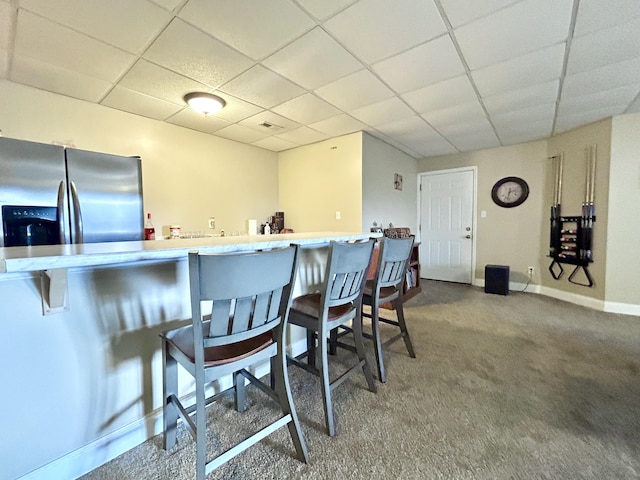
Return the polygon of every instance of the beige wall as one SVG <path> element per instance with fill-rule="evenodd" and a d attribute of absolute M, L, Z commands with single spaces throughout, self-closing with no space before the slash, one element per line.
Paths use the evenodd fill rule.
<path fill-rule="evenodd" d="M 279 179 L 279 201 L 280 209 L 285 212 L 285 225 L 297 232 L 330 231 L 362 231 L 362 133 L 355 133 L 317 143 L 300 147 L 280 153 L 278 165 Z M 341 219 L 336 219 L 336 211 L 340 211 Z"/>
<path fill-rule="evenodd" d="M 364 132 L 363 136 L 362 171 L 362 187 L 363 191 L 362 208 L 362 226 L 367 231 L 374 221 L 386 228 L 391 223 L 397 227 L 409 227 L 413 233 L 417 231 L 417 161 L 408 155 L 392 146 Z M 397 173 L 403 176 L 402 190 L 394 189 L 394 176 Z"/>
<path fill-rule="evenodd" d="M 47 143 L 54 142 L 73 145 L 78 148 L 122 155 L 137 155 L 142 156 L 145 211 L 151 212 L 157 229 L 176 223 L 182 225 L 183 230 L 200 230 L 212 233 L 208 228 L 208 216 L 216 216 L 216 234 L 222 229 L 231 234 L 245 229 L 246 218 L 255 218 L 263 221 L 278 209 L 278 166 L 276 153 L 82 101 L 0 80 L 0 128 L 3 136 Z"/>
<path fill-rule="evenodd" d="M 513 146 L 421 159 L 418 163 L 418 171 L 424 172 L 471 166 L 477 166 L 477 211 L 478 215 L 476 229 L 476 271 L 473 278 L 480 279 L 484 278 L 484 265 L 489 264 L 510 265 L 511 281 L 525 283 L 528 277 L 527 266 L 534 266 L 535 272 L 532 283 L 539 283 L 540 279 L 547 267 L 547 262 L 540 250 L 540 244 L 547 231 L 539 228 L 547 214 L 544 191 L 546 156 L 546 142 L 540 141 Z M 526 180 L 531 192 L 525 203 L 518 207 L 508 209 L 497 206 L 491 199 L 491 190 L 494 183 L 505 176 L 517 176 Z M 486 218 L 481 216 L 482 211 L 486 212 Z"/>
<path fill-rule="evenodd" d="M 550 138 L 548 142 L 548 156 L 564 153 L 564 168 L 561 204 L 561 212 L 563 216 L 574 216 L 581 215 L 581 206 L 585 199 L 585 188 L 586 166 L 585 147 L 596 144 L 597 154 L 595 205 L 596 220 L 593 231 L 593 263 L 588 266 L 594 281 L 594 288 L 587 288 L 567 282 L 567 278 L 575 268 L 571 265 L 565 265 L 565 276 L 556 282 L 549 274 L 542 277 L 544 286 L 601 300 L 605 300 L 605 274 L 607 266 L 607 247 L 609 176 L 609 168 L 611 144 L 611 118 L 579 128 Z M 553 196 L 553 169 L 549 163 L 547 170 L 545 197 L 549 206 Z M 541 243 L 540 248 L 548 253 L 548 221 L 547 224 L 546 242 Z M 581 282 L 585 282 L 586 278 L 579 271 L 575 278 Z"/>
<path fill-rule="evenodd" d="M 617 116 L 612 121 L 611 158 L 608 205 L 608 231 L 606 249 L 607 268 L 606 272 L 605 299 L 609 302 L 640 305 L 640 289 L 637 282 L 640 277 L 640 253 L 637 246 L 640 238 L 640 215 L 638 211 L 640 207 L 640 114 Z"/>

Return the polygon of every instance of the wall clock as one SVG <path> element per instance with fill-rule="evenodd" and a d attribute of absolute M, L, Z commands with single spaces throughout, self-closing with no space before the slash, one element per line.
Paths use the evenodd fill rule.
<path fill-rule="evenodd" d="M 521 178 L 511 176 L 513 177 L 505 177 L 497 181 L 492 188 L 491 195 L 494 202 L 498 205 L 505 208 L 511 208 L 521 205 L 527 198 L 529 194 L 529 188 L 527 182 Z"/>

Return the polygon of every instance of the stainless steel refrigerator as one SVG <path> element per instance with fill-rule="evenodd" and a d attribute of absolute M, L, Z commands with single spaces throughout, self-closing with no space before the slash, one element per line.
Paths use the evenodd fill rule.
<path fill-rule="evenodd" d="M 0 225 L 0 247 L 23 245 L 29 245 L 126 241 L 143 239 L 143 208 L 141 162 L 140 157 L 125 157 L 7 138 L 0 138 L 0 205 L 2 212 L 2 221 Z"/>

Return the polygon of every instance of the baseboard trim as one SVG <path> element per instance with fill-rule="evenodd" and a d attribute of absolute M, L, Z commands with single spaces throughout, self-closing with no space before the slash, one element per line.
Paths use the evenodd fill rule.
<path fill-rule="evenodd" d="M 156 435 L 162 433 L 162 409 L 157 409 L 142 418 L 61 457 L 19 478 L 19 480 L 49 480 L 53 478 L 78 478 L 105 464 Z M 289 348 L 289 355 L 296 356 L 306 351 L 306 339 L 304 338 L 293 343 Z M 268 374 L 269 368 L 267 363 L 256 368 L 255 375 L 259 377 Z"/>
<path fill-rule="evenodd" d="M 640 316 L 640 305 L 630 304 L 617 302 L 613 302 L 605 301 L 604 304 L 604 312 L 624 314 L 627 315 Z"/>
<path fill-rule="evenodd" d="M 548 287 L 541 286 L 540 293 L 544 295 L 571 303 L 584 306 L 598 310 L 604 311 L 604 301 L 599 299 L 595 299 L 591 297 L 564 291 Z"/>
<path fill-rule="evenodd" d="M 605 301 L 582 295 L 568 292 L 535 284 L 530 284 L 527 286 L 523 283 L 509 282 L 509 288 L 510 292 L 521 292 L 541 294 L 550 297 L 602 311 L 610 313 L 615 313 L 636 316 L 640 316 L 640 305 L 616 302 Z M 472 285 L 483 288 L 485 283 L 484 279 L 474 279 Z"/>
<path fill-rule="evenodd" d="M 540 293 L 540 286 L 535 284 L 514 282 L 509 281 L 509 292 L 515 292 L 536 293 Z M 484 288 L 485 284 L 485 279 L 475 279 L 472 284 L 477 287 Z"/>

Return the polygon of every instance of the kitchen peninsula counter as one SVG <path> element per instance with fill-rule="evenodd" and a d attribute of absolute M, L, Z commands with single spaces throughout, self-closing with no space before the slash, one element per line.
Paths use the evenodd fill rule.
<path fill-rule="evenodd" d="M 12 441 L 0 444 L 0 458 L 12 460 L 3 464 L 2 478 L 20 478 L 24 480 L 47 480 L 53 478 L 77 478 L 162 431 L 162 358 L 160 333 L 189 323 L 191 312 L 189 286 L 188 251 L 215 253 L 267 249 L 296 243 L 302 246 L 294 295 L 312 291 L 322 282 L 330 240 L 345 241 L 370 238 L 370 233 L 318 232 L 273 235 L 214 237 L 153 241 L 0 248 L 0 302 L 2 306 L 0 363 L 6 367 L 2 380 L 4 394 L 0 398 L 0 411 L 13 413 L 5 417 L 3 429 L 12 432 Z M 306 349 L 306 331 L 292 324 L 289 328 L 288 348 L 294 357 Z M 212 386 L 218 392 L 233 384 L 231 377 Z M 181 395 L 188 394 L 193 387 L 185 377 L 180 386 Z M 268 373 L 268 363 L 255 371 L 260 375 Z M 42 408 L 44 397 L 48 408 Z"/>
<path fill-rule="evenodd" d="M 283 247 L 295 242 L 303 247 L 326 245 L 332 240 L 343 241 L 366 239 L 377 234 L 338 232 L 318 232 L 247 236 L 209 237 L 155 241 L 140 241 L 82 244 L 0 248 L 0 273 L 32 272 L 37 271 L 81 267 L 101 266 L 152 260 L 168 260 L 186 258 L 189 251 L 198 250 L 204 253 L 227 253 L 237 251 L 248 251 Z"/>

